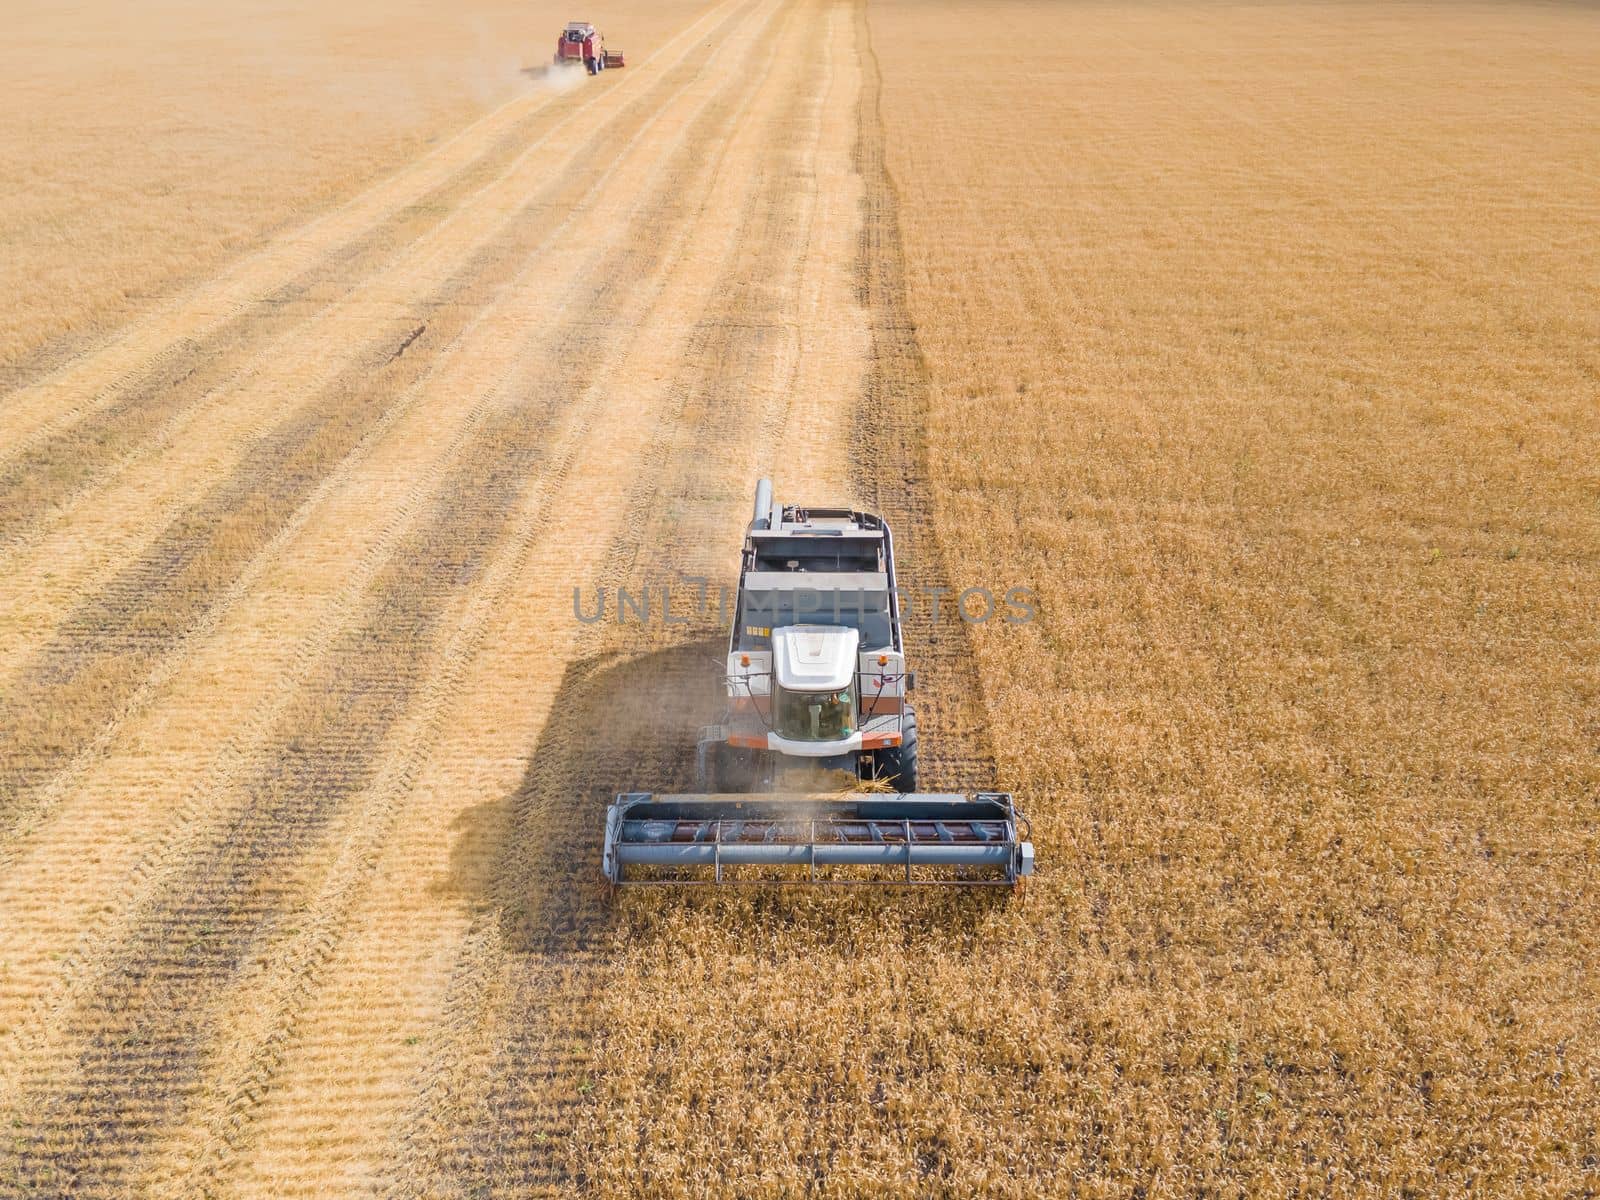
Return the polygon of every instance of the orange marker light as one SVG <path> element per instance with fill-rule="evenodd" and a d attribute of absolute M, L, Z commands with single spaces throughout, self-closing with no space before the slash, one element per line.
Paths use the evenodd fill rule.
<path fill-rule="evenodd" d="M 747 668 L 750 664 L 750 659 L 748 654 L 741 654 L 740 659 L 740 665 Z"/>
<path fill-rule="evenodd" d="M 885 654 L 880 654 L 878 657 L 878 665 L 883 666 L 887 664 L 888 660 L 888 656 Z"/>

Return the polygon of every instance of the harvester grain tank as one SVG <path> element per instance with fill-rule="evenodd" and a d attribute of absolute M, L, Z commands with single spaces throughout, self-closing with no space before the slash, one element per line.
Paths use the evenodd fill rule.
<path fill-rule="evenodd" d="M 1008 793 L 918 793 L 918 733 L 901 626 L 891 530 L 881 516 L 845 508 L 777 504 L 768 480 L 757 485 L 754 511 L 744 541 L 725 671 L 725 708 L 717 724 L 703 728 L 697 743 L 698 794 L 623 793 L 609 806 L 603 868 L 611 883 L 748 881 L 749 875 L 729 868 L 790 868 L 788 877 L 810 882 L 876 882 L 1016 885 L 1034 869 L 1027 824 Z M 787 792 L 798 777 L 812 788 Z"/>
<path fill-rule="evenodd" d="M 623 52 L 619 50 L 606 50 L 602 36 L 591 22 L 569 22 L 559 37 L 554 58 L 554 66 L 584 66 L 591 75 L 603 70 L 626 65 Z"/>

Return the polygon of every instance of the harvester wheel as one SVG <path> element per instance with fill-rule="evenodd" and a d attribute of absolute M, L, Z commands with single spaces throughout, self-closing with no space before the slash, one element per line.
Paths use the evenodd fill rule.
<path fill-rule="evenodd" d="M 754 785 L 754 765 L 748 752 L 719 740 L 703 740 L 697 744 L 696 769 L 698 791 L 706 793 L 735 793 L 751 791 Z"/>
<path fill-rule="evenodd" d="M 717 790 L 726 793 L 743 793 L 753 790 L 755 769 L 749 753 L 733 746 L 723 745 L 717 758 Z"/>
<path fill-rule="evenodd" d="M 902 740 L 900 746 L 886 748 L 880 752 L 879 776 L 890 780 L 898 793 L 911 793 L 917 791 L 917 763 L 918 745 L 917 726 L 914 712 L 908 712 L 902 725 Z"/>

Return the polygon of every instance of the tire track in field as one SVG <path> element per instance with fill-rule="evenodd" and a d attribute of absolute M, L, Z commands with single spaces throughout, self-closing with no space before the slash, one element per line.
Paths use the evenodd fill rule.
<path fill-rule="evenodd" d="M 416 201 L 479 157 L 531 111 L 554 106 L 556 97 L 539 94 L 515 97 L 355 197 L 227 266 L 219 275 L 185 291 L 148 314 L 8 393 L 0 404 L 0 441 L 7 453 L 81 418 L 162 360 L 182 355 L 185 340 L 204 336 L 341 247 L 359 237 L 403 207 Z M 723 0 L 666 43 L 693 40 L 734 0 Z M 666 50 L 665 46 L 637 65 L 647 64 Z"/>
<path fill-rule="evenodd" d="M 561 106 L 540 106 L 496 139 L 482 154 L 435 188 L 380 221 L 291 280 L 249 302 L 243 310 L 214 329 L 178 340 L 158 359 L 107 391 L 114 398 L 70 427 L 22 445 L 14 455 L 0 463 L 0 553 L 6 553 L 69 501 L 110 476 L 138 455 L 158 453 L 171 437 L 165 427 L 190 407 L 215 394 L 283 336 L 337 308 L 361 282 L 445 220 L 463 200 L 515 160 L 545 128 L 560 121 Z"/>
<path fill-rule="evenodd" d="M 76 423 L 149 380 L 182 377 L 202 346 L 215 340 L 220 331 L 250 317 L 322 262 L 344 255 L 401 209 L 418 206 L 428 191 L 439 187 L 456 171 L 468 168 L 483 148 L 501 140 L 489 130 L 505 119 L 513 106 L 524 107 L 521 99 L 488 118 L 490 125 L 469 127 L 451 141 L 457 153 L 442 157 L 442 165 L 421 173 L 415 185 L 402 186 L 427 160 L 417 161 L 359 198 L 224 268 L 223 273 L 179 294 L 158 310 L 87 344 L 37 377 L 21 381 L 0 398 L 1 463 L 63 435 Z M 405 199 L 387 197 L 390 192 L 404 192 Z"/>
<path fill-rule="evenodd" d="M 77 1189 L 115 1188 L 127 1178 L 130 1157 L 182 1109 L 201 1049 L 215 1032 L 194 1000 L 236 973 L 244 954 L 295 890 L 297 869 L 341 804 L 368 782 L 379 761 L 382 742 L 412 700 L 441 617 L 451 600 L 475 586 L 529 478 L 541 473 L 548 434 L 569 388 L 599 393 L 602 345 L 634 280 L 654 270 L 669 228 L 684 218 L 673 201 L 697 167 L 698 145 L 715 134 L 685 140 L 641 228 L 609 257 L 548 357 L 556 364 L 586 364 L 542 384 L 536 400 L 519 402 L 491 425 L 447 480 L 434 515 L 404 547 L 375 589 L 379 601 L 369 620 L 337 649 L 323 679 L 308 689 L 283 725 L 290 731 L 245 789 L 249 802 L 200 858 L 200 871 L 155 906 L 115 975 L 84 1015 L 88 1048 L 80 1058 L 81 1087 L 64 1098 L 62 1126 L 96 1130 L 100 1140 L 85 1140 L 81 1152 L 25 1165 L 25 1175 L 52 1172 L 73 1180 Z M 729 105 L 724 103 L 695 125 L 726 128 Z M 563 475 L 558 468 L 540 488 L 554 487 Z M 145 1081 L 137 1090 L 125 1086 L 129 1076 Z"/>
<path fill-rule="evenodd" d="M 592 1083 L 586 1043 L 593 988 L 605 983 L 591 956 L 609 913 L 596 869 L 604 800 L 647 777 L 653 787 L 688 786 L 693 776 L 693 728 L 708 717 L 717 675 L 705 636 L 630 665 L 638 638 L 603 626 L 581 642 L 552 708 L 552 719 L 512 805 L 507 845 L 490 886 L 491 905 L 508 920 L 509 960 L 485 964 L 486 938 L 474 934 L 463 960 L 446 1031 L 460 1035 L 487 1022 L 493 1027 L 493 1060 L 486 1064 L 457 1048 L 439 1054 L 444 1070 L 423 1088 L 425 1146 L 410 1149 L 429 1172 L 421 1186 L 396 1190 L 428 1194 L 523 1195 L 582 1185 L 563 1158 L 575 1108 Z M 789 143 L 784 134 L 816 109 L 829 84 L 825 73 L 794 89 L 768 138 L 758 180 L 739 223 L 741 238 L 726 277 L 692 332 L 669 412 L 643 455 L 619 529 L 597 569 L 600 586 L 658 584 L 719 553 L 727 526 L 724 496 L 743 509 L 743 487 L 729 487 L 725 447 L 745 456 L 752 428 L 765 427 L 784 404 L 784 388 L 753 386 L 792 342 L 784 323 L 785 285 L 805 251 L 808 196 L 785 167 Z M 811 62 L 826 25 L 817 21 L 799 61 Z M 499 1021 L 486 1012 L 482 988 L 502 991 Z M 464 1078 L 452 1069 L 459 1063 L 479 1078 Z M 685 700 L 701 693 L 706 705 Z"/>
<path fill-rule="evenodd" d="M 226 481 L 211 495 L 174 520 L 139 560 L 114 577 L 102 594 L 79 605 L 0 699 L 0 833 L 14 828 L 25 798 L 86 749 L 157 664 L 210 610 L 215 601 L 330 471 L 361 445 L 364 434 L 402 402 L 469 322 L 478 304 L 488 304 L 547 238 L 552 226 L 594 189 L 604 170 L 595 156 L 579 156 L 566 173 L 526 203 L 521 215 L 417 309 L 428 317 L 420 339 L 397 328 L 386 342 L 368 348 L 324 393 L 253 447 Z M 701 63 L 689 59 L 618 115 L 617 124 L 636 117 L 642 127 L 659 107 L 656 93 L 697 78 Z M 607 124 L 592 135 L 626 144 L 625 132 Z M 405 339 L 412 339 L 406 354 L 395 353 Z"/>
<path fill-rule="evenodd" d="M 871 40 L 864 0 L 857 0 L 855 19 L 863 71 L 856 151 L 857 169 L 865 184 L 861 242 L 857 262 L 858 295 L 869 316 L 872 343 L 870 366 L 852 440 L 856 487 L 867 506 L 885 516 L 893 531 L 899 576 L 909 586 L 958 584 L 948 578 L 937 537 L 925 437 L 930 377 L 908 306 L 897 188 L 885 161 L 885 137 L 881 112 L 882 74 Z M 996 761 L 986 723 L 987 711 L 966 625 L 958 619 L 932 620 L 930 604 L 917 602 L 906 617 L 904 632 L 909 660 L 919 677 L 916 698 L 922 785 L 925 790 L 981 790 L 995 787 Z M 979 581 L 1003 589 L 1005 581 Z"/>

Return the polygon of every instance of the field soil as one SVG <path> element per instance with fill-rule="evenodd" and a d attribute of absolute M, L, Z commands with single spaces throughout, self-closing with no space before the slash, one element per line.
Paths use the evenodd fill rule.
<path fill-rule="evenodd" d="M 7 126 L 0 156 L 54 182 L 52 195 L 0 191 L 12 307 L 0 338 L 0 1078 L 0 1196 L 1589 1195 L 1600 1184 L 1596 796 L 1600 794 L 1600 283 L 1593 139 L 1600 122 L 1600 22 L 1591 8 L 759 1 L 617 5 L 589 16 L 630 54 L 625 71 L 550 80 L 542 46 L 570 13 L 356 3 L 329 27 L 262 6 L 304 67 L 296 87 L 278 57 L 225 90 L 244 17 L 165 5 L 150 20 L 217 48 L 167 51 L 173 75 L 109 63 L 109 32 L 37 75 L 32 135 Z M 617 790 L 688 788 L 696 727 L 714 715 L 723 624 L 697 582 L 730 583 L 754 480 L 769 475 L 782 499 L 850 501 L 885 513 L 912 586 L 1031 590 L 1034 620 L 967 623 L 915 601 L 908 629 L 929 789 L 1012 788 L 1032 819 L 1041 872 L 1023 894 L 745 889 L 607 893 L 598 872 L 603 806 Z M 182 102 L 208 114 L 166 157 L 114 144 L 146 112 Z M 74 77 L 127 99 L 96 137 Z M 652 597 L 651 619 L 618 620 L 617 591 Z M 71 126 L 94 153 L 63 159 L 48 129 Z M 59 48 L 63 26 L 40 8 L 27 36 Z"/>

